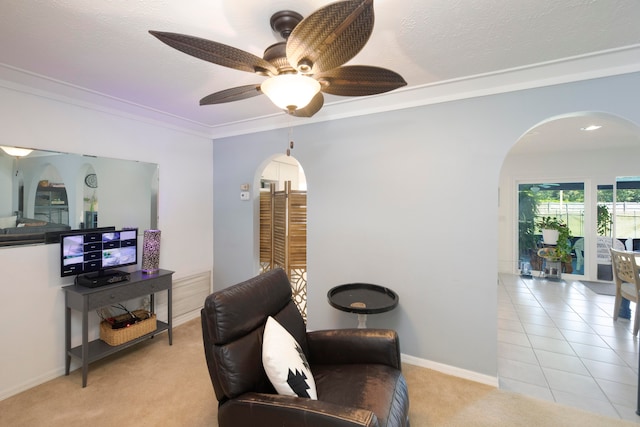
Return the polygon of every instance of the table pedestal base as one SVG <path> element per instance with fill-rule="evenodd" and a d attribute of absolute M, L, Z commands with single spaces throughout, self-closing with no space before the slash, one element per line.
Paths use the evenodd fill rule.
<path fill-rule="evenodd" d="M 363 329 L 361 328 L 366 328 L 367 315 L 365 314 L 358 314 L 358 323 L 357 328 Z"/>
<path fill-rule="evenodd" d="M 545 263 L 544 272 L 544 277 L 552 279 L 556 279 L 560 280 L 562 272 L 562 262 L 558 261 L 548 261 L 548 259 Z"/>

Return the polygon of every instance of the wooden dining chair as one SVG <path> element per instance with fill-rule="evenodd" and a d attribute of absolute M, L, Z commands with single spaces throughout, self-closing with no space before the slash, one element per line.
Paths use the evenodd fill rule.
<path fill-rule="evenodd" d="M 616 292 L 613 319 L 617 320 L 621 302 L 623 297 L 635 303 L 636 304 L 634 320 L 633 335 L 637 337 L 640 324 L 640 311 L 638 308 L 638 304 L 640 292 L 640 273 L 636 258 L 639 253 L 628 251 L 618 250 L 611 248 L 610 250 L 612 262 L 614 280 L 616 285 Z"/>

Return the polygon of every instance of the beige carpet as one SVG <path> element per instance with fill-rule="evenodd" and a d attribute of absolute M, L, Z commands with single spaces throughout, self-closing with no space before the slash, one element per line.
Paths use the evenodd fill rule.
<path fill-rule="evenodd" d="M 195 319 L 174 329 L 174 345 L 170 347 L 164 334 L 111 357 L 90 365 L 87 388 L 81 388 L 81 374 L 78 370 L 53 380 L 0 402 L 0 426 L 27 427 L 86 426 L 98 427 L 125 426 L 216 426 L 216 401 L 207 371 L 203 353 L 199 320 Z M 515 394 L 411 365 L 403 367 L 409 386 L 411 410 L 410 416 L 413 427 L 432 426 L 630 426 L 634 424 Z"/>

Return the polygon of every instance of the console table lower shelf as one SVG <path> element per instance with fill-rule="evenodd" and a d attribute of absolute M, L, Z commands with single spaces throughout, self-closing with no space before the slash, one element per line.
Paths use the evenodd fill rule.
<path fill-rule="evenodd" d="M 82 365 L 82 388 L 87 386 L 88 368 L 89 364 L 132 346 L 144 340 L 152 338 L 162 332 L 167 331 L 169 344 L 172 345 L 172 279 L 173 271 L 165 270 L 160 270 L 153 273 L 145 273 L 138 271 L 131 273 L 129 280 L 95 288 L 84 287 L 76 284 L 62 287 L 65 293 L 65 357 L 66 361 L 65 374 L 69 376 L 72 357 L 78 359 Z M 167 322 L 156 321 L 156 329 L 141 336 L 114 347 L 99 339 L 88 342 L 88 312 L 96 309 L 132 299 L 150 295 L 150 312 L 155 313 L 155 294 L 162 291 L 167 291 Z M 71 310 L 76 310 L 82 312 L 82 345 L 71 348 Z"/>
<path fill-rule="evenodd" d="M 152 338 L 162 332 L 169 329 L 169 324 L 157 320 L 157 329 L 151 332 L 117 346 L 112 346 L 99 339 L 97 339 L 88 343 L 88 363 L 94 362 L 132 346 L 142 341 Z M 69 350 L 68 355 L 82 361 L 83 356 L 82 355 L 83 346 L 81 345 Z"/>

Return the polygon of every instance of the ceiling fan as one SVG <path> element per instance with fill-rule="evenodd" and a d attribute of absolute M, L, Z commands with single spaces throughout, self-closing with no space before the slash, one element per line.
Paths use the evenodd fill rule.
<path fill-rule="evenodd" d="M 333 3 L 319 9 L 304 19 L 300 14 L 287 10 L 275 13 L 270 20 L 272 29 L 278 32 L 284 40 L 268 47 L 261 58 L 250 53 L 224 44 L 196 37 L 168 32 L 148 31 L 154 36 L 166 44 L 184 53 L 215 64 L 268 77 L 264 82 L 231 88 L 208 95 L 200 100 L 200 105 L 218 104 L 241 100 L 265 94 L 280 108 L 297 117 L 311 117 L 321 109 L 324 103 L 322 92 L 342 96 L 365 96 L 387 92 L 406 85 L 406 81 L 394 71 L 379 67 L 358 65 L 342 66 L 363 48 L 372 33 L 374 21 L 373 0 L 347 0 Z"/>
<path fill-rule="evenodd" d="M 539 191 L 542 189 L 550 189 L 551 187 L 555 187 L 560 185 L 561 184 L 553 183 L 544 183 L 540 184 L 532 184 L 530 188 L 534 193 Z"/>

